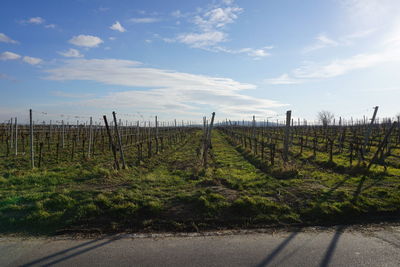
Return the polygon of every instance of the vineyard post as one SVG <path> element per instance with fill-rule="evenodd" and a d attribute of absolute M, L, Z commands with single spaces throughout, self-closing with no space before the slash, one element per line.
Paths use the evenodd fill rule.
<path fill-rule="evenodd" d="M 140 124 L 139 126 L 139 121 L 137 121 L 136 128 L 136 140 L 135 138 L 136 144 L 138 142 L 139 138 L 139 130 Z"/>
<path fill-rule="evenodd" d="M 207 164 L 208 150 L 211 145 L 211 131 L 213 126 L 215 114 L 213 111 L 212 116 L 209 126 L 207 128 L 205 141 L 204 139 L 203 159 L 204 168 L 207 168 Z"/>
<path fill-rule="evenodd" d="M 256 151 L 256 145 L 257 147 L 256 140 L 256 128 L 255 130 L 256 124 L 255 115 L 253 115 L 252 126 L 252 131 L 251 136 L 252 134 L 251 140 L 252 140 L 250 149 L 254 152 Z"/>
<path fill-rule="evenodd" d="M 30 116 L 30 149 L 31 165 L 32 170 L 34 167 L 34 140 L 33 127 L 32 110 L 31 108 L 29 112 Z"/>
<path fill-rule="evenodd" d="M 15 156 L 19 155 L 18 154 L 18 130 L 17 117 L 15 117 Z"/>
<path fill-rule="evenodd" d="M 79 120 L 77 120 L 76 129 L 77 127 L 77 141 L 79 141 L 79 136 L 80 132 L 79 125 Z"/>
<path fill-rule="evenodd" d="M 10 146 L 12 149 L 13 145 L 14 136 L 13 125 L 13 118 L 11 118 L 10 121 Z"/>
<path fill-rule="evenodd" d="M 52 132 L 52 120 L 50 120 L 49 129 L 49 137 L 51 140 Z"/>
<path fill-rule="evenodd" d="M 123 169 L 126 169 L 126 164 L 124 155 L 123 150 L 121 136 L 119 132 L 118 125 L 116 117 L 116 115 L 115 111 L 113 111 L 113 115 L 115 126 L 115 131 L 117 135 L 119 148 L 121 158 L 122 162 L 122 165 Z"/>
<path fill-rule="evenodd" d="M 388 130 L 384 137 L 384 138 L 380 144 L 379 144 L 378 148 L 375 153 L 375 154 L 367 167 L 368 171 L 372 165 L 377 158 L 380 152 L 387 143 L 390 135 L 398 122 L 394 121 L 391 126 Z"/>
<path fill-rule="evenodd" d="M 376 116 L 377 112 L 379 107 L 377 105 L 374 109 L 373 118 L 372 116 L 371 123 L 369 125 L 365 134 L 364 144 L 362 148 L 362 154 L 364 158 L 366 150 L 366 149 L 369 139 L 371 132 Z"/>
<path fill-rule="evenodd" d="M 283 158 L 285 162 L 288 160 L 288 153 L 289 147 L 288 149 L 289 141 L 290 128 L 291 120 L 291 112 L 290 110 L 286 112 L 286 125 L 285 129 L 284 144 Z"/>
<path fill-rule="evenodd" d="M 157 155 L 159 151 L 159 147 L 158 132 L 158 123 L 157 116 L 155 116 L 155 133 L 156 149 L 156 153 Z"/>
<path fill-rule="evenodd" d="M 109 138 L 110 146 L 111 146 L 114 158 L 115 167 L 118 171 L 119 169 L 119 164 L 116 153 L 116 149 L 113 140 L 108 123 L 106 115 L 103 115 L 103 117 L 107 133 Z"/>
<path fill-rule="evenodd" d="M 253 115 L 252 126 L 252 138 L 255 139 L 255 135 L 256 131 L 255 130 L 256 124 L 255 115 Z"/>
<path fill-rule="evenodd" d="M 90 117 L 89 132 L 89 138 L 88 153 L 88 157 L 90 160 L 91 154 L 91 149 L 92 143 L 93 133 L 92 126 L 93 120 L 92 122 L 92 117 Z"/>
<path fill-rule="evenodd" d="M 155 134 L 157 139 L 158 137 L 158 120 L 156 115 L 155 118 L 155 129 L 156 133 Z"/>
<path fill-rule="evenodd" d="M 62 120 L 62 147 L 64 150 L 65 142 L 65 129 L 64 120 Z"/>
<path fill-rule="evenodd" d="M 400 142 L 400 115 L 398 117 L 397 115 L 397 120 L 398 128 L 397 126 L 398 130 L 398 139 Z"/>

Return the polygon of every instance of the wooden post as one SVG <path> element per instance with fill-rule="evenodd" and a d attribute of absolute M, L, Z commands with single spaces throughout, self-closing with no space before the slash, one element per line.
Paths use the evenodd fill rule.
<path fill-rule="evenodd" d="M 375 154 L 371 160 L 368 166 L 367 165 L 367 169 L 371 169 L 370 168 L 374 162 L 377 158 L 379 154 L 385 145 L 387 144 L 389 137 L 391 134 L 393 130 L 396 126 L 397 122 L 396 121 L 392 123 L 391 127 L 390 127 L 385 135 L 384 139 L 382 141 L 379 145 L 377 150 L 376 150 Z"/>
<path fill-rule="evenodd" d="M 158 123 L 157 116 L 155 116 L 155 134 L 156 150 L 156 154 L 158 154 L 159 150 L 159 146 L 158 131 Z"/>
<path fill-rule="evenodd" d="M 208 128 L 204 144 L 203 155 L 203 162 L 205 169 L 207 166 L 208 149 L 211 147 L 211 137 L 212 129 L 214 121 L 215 116 L 215 112 L 212 113 L 212 117 L 210 123 L 210 124 L 208 127 Z"/>
<path fill-rule="evenodd" d="M 157 139 L 158 137 L 158 120 L 156 115 L 155 118 L 155 129 L 156 133 L 155 134 Z"/>
<path fill-rule="evenodd" d="M 286 163 L 288 160 L 289 142 L 290 127 L 291 119 L 291 112 L 290 110 L 286 112 L 286 125 L 285 130 L 284 143 L 283 158 Z"/>
<path fill-rule="evenodd" d="M 113 110 L 113 115 L 115 126 L 115 131 L 117 135 L 118 143 L 119 147 L 120 155 L 122 161 L 122 165 L 123 169 L 126 169 L 126 164 L 123 151 L 121 136 L 119 132 L 118 125 L 116 117 L 116 114 Z"/>
<path fill-rule="evenodd" d="M 49 137 L 51 140 L 52 132 L 52 120 L 50 120 L 49 129 Z"/>
<path fill-rule="evenodd" d="M 64 120 L 62 120 L 62 147 L 64 150 L 65 142 L 65 129 Z"/>
<path fill-rule="evenodd" d="M 30 149 L 31 165 L 32 170 L 35 167 L 34 162 L 34 140 L 33 123 L 32 114 L 32 110 L 31 108 L 29 112 L 30 114 Z"/>
<path fill-rule="evenodd" d="M 10 121 L 10 144 L 12 150 L 13 147 L 14 133 L 13 122 L 13 118 L 11 118 Z"/>
<path fill-rule="evenodd" d="M 93 137 L 92 126 L 93 120 L 92 122 L 92 117 L 90 117 L 89 133 L 89 140 L 88 144 L 89 142 L 88 149 L 88 157 L 90 160 L 91 154 L 92 139 Z"/>
<path fill-rule="evenodd" d="M 18 128 L 17 117 L 15 117 L 15 143 L 14 141 L 15 147 L 15 156 L 19 155 L 18 154 Z"/>
<path fill-rule="evenodd" d="M 109 142 L 112 149 L 113 154 L 114 158 L 114 164 L 116 169 L 119 170 L 119 164 L 116 153 L 116 150 L 111 133 L 106 116 L 107 115 L 103 115 L 103 117 L 108 136 L 109 136 Z"/>

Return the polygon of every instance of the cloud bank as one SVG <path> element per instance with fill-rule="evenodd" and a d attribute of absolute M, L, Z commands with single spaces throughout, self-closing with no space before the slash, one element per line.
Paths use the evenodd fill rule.
<path fill-rule="evenodd" d="M 111 92 L 106 96 L 94 98 L 79 103 L 98 107 L 110 106 L 114 108 L 123 107 L 129 107 L 136 111 L 169 112 L 201 114 L 203 109 L 211 109 L 227 116 L 241 118 L 250 114 L 260 115 L 273 114 L 272 108 L 281 107 L 285 105 L 275 101 L 244 95 L 244 91 L 256 88 L 254 84 L 242 83 L 229 78 L 223 78 L 192 74 L 168 70 L 144 67 L 140 62 L 128 60 L 112 59 L 77 59 L 65 61 L 63 65 L 56 68 L 45 70 L 49 74 L 45 79 L 61 81 L 76 80 L 94 81 L 105 84 L 136 88 L 136 90 L 128 90 L 121 92 Z"/>

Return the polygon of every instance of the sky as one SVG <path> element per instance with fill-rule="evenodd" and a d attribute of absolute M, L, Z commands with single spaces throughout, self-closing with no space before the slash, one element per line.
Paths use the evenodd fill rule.
<path fill-rule="evenodd" d="M 400 112 L 400 1 L 396 0 L 245 0 L 149 0 L 145 1 L 117 0 L 58 0 L 1 0 L 0 7 L 0 123 L 14 116 L 26 121 L 29 109 L 33 109 L 36 119 L 71 119 L 92 116 L 98 118 L 115 110 L 120 118 L 132 121 L 151 119 L 156 115 L 162 120 L 182 119 L 199 121 L 215 110 L 217 119 L 249 120 L 254 114 L 258 120 L 282 119 L 286 110 L 291 110 L 294 118 L 315 120 L 319 111 L 327 110 L 345 118 L 372 116 L 374 106 L 379 106 L 378 117 L 393 117 Z"/>

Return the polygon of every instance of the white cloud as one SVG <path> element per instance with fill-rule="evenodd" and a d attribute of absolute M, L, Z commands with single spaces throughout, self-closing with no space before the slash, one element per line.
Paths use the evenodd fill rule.
<path fill-rule="evenodd" d="M 393 19 L 397 17 L 400 11 L 400 2 L 397 0 L 340 0 L 343 6 L 347 12 L 349 21 L 351 24 L 351 26 L 364 27 L 376 27 L 379 25 L 383 25 L 389 22 L 390 23 Z"/>
<path fill-rule="evenodd" d="M 109 37 L 109 40 L 113 41 L 116 40 L 116 37 Z"/>
<path fill-rule="evenodd" d="M 188 45 L 192 47 L 199 48 L 211 48 L 219 43 L 227 41 L 228 34 L 223 31 L 223 28 L 228 24 L 233 23 L 237 19 L 238 15 L 243 9 L 239 7 L 233 6 L 229 6 L 227 7 L 215 7 L 198 15 L 194 16 L 194 18 L 190 21 L 195 24 L 198 28 L 197 32 L 183 33 L 178 35 L 175 39 L 177 41 Z"/>
<path fill-rule="evenodd" d="M 396 61 L 400 61 L 400 53 L 393 51 L 386 51 L 379 53 L 359 54 L 343 59 L 334 60 L 327 64 L 323 64 L 309 63 L 302 66 L 294 70 L 295 76 L 299 78 L 317 79 L 326 78 L 330 78 L 346 74 L 354 70 L 367 68 L 375 66 L 379 64 L 391 62 Z"/>
<path fill-rule="evenodd" d="M 328 47 L 334 47 L 339 45 L 339 43 L 338 42 L 331 39 L 326 35 L 324 34 L 320 34 L 315 38 L 316 42 L 310 46 L 306 47 L 304 50 L 305 53 L 309 52 L 323 48 Z"/>
<path fill-rule="evenodd" d="M 0 42 L 9 43 L 16 44 L 19 42 L 12 39 L 3 33 L 0 33 Z"/>
<path fill-rule="evenodd" d="M 329 38 L 326 34 L 322 33 L 315 37 L 315 43 L 311 45 L 304 48 L 302 51 L 306 53 L 311 52 L 320 49 L 324 48 L 342 46 L 346 46 L 353 45 L 355 40 L 367 37 L 376 31 L 376 28 L 370 28 L 372 29 L 363 30 L 351 33 L 352 34 L 345 35 L 341 37 L 336 40 Z"/>
<path fill-rule="evenodd" d="M 56 25 L 54 24 L 48 24 L 43 27 L 48 28 L 52 29 L 56 28 Z"/>
<path fill-rule="evenodd" d="M 292 78 L 286 73 L 276 78 L 267 79 L 264 81 L 268 84 L 277 85 L 284 85 L 297 84 L 302 83 L 302 80 Z"/>
<path fill-rule="evenodd" d="M 195 16 L 193 22 L 205 31 L 212 30 L 216 28 L 222 28 L 228 24 L 232 23 L 238 18 L 238 14 L 244 10 L 239 7 L 233 6 L 231 7 L 225 7 L 223 8 L 219 7 L 212 9 L 208 11 L 202 15 Z"/>
<path fill-rule="evenodd" d="M 56 25 L 54 24 L 46 24 L 45 25 L 46 21 L 44 18 L 40 17 L 32 17 L 28 19 L 20 21 L 21 24 L 30 24 L 43 25 L 44 27 L 45 28 L 52 29 L 56 28 Z"/>
<path fill-rule="evenodd" d="M 96 36 L 88 35 L 77 35 L 79 36 L 74 36 L 73 38 L 69 40 L 69 43 L 73 44 L 77 46 L 88 47 L 96 47 L 100 44 L 103 43 L 103 40 Z"/>
<path fill-rule="evenodd" d="M 134 23 L 152 23 L 159 22 L 160 20 L 159 18 L 147 17 L 144 17 L 140 18 L 132 18 L 128 20 Z"/>
<path fill-rule="evenodd" d="M 18 54 L 11 52 L 7 51 L 0 54 L 0 60 L 6 61 L 7 60 L 16 60 L 22 57 Z"/>
<path fill-rule="evenodd" d="M 330 41 L 330 39 L 320 38 L 326 44 L 332 46 L 336 44 L 342 46 L 353 44 L 356 39 L 369 37 L 364 43 L 373 44 L 373 47 L 368 48 L 362 45 L 364 52 L 359 52 L 346 57 L 335 56 L 335 59 L 325 60 L 318 62 L 305 62 L 290 72 L 290 74 L 285 74 L 277 78 L 286 78 L 305 82 L 313 80 L 319 80 L 332 78 L 348 74 L 354 71 L 381 66 L 389 65 L 393 66 L 394 62 L 398 66 L 400 62 L 400 20 L 393 20 L 390 25 L 383 30 L 377 31 L 380 27 L 371 28 L 366 30 L 356 31 L 350 34 L 345 35 L 336 41 Z M 274 83 L 274 79 L 268 79 Z M 363 2 L 357 2 L 361 5 Z"/>
<path fill-rule="evenodd" d="M 23 61 L 29 64 L 34 65 L 40 64 L 42 61 L 42 59 L 28 56 L 24 56 L 23 59 Z"/>
<path fill-rule="evenodd" d="M 400 62 L 400 43 L 389 43 L 391 44 L 386 46 L 379 52 L 357 54 L 347 58 L 337 59 L 331 61 L 327 63 L 306 62 L 301 66 L 293 70 L 292 73 L 293 78 L 290 78 L 284 74 L 279 78 L 285 78 L 297 80 L 299 79 L 303 81 L 319 79 L 326 79 L 344 75 L 356 70 L 364 69 L 374 67 L 382 64 L 394 62 Z M 274 78 L 269 80 L 274 81 Z"/>
<path fill-rule="evenodd" d="M 110 25 L 110 29 L 121 32 L 126 32 L 126 29 L 118 22 L 120 21 L 116 21 L 111 27 Z"/>
<path fill-rule="evenodd" d="M 197 33 L 193 33 L 181 34 L 175 39 L 178 41 L 182 43 L 187 44 L 193 47 L 198 48 L 212 46 L 217 44 L 226 40 L 226 35 L 224 32 L 218 31 L 207 31 L 209 32 Z"/>
<path fill-rule="evenodd" d="M 217 52 L 222 52 L 232 54 L 245 54 L 256 59 L 260 59 L 271 55 L 266 51 L 271 48 L 264 47 L 259 49 L 251 48 L 232 49 L 220 46 L 222 42 L 228 42 L 229 36 L 226 30 L 226 26 L 233 23 L 238 19 L 238 15 L 244 10 L 240 7 L 236 6 L 232 0 L 224 0 L 218 5 L 212 5 L 205 9 L 199 8 L 195 14 L 189 13 L 184 14 L 179 10 L 173 11 L 170 15 L 176 18 L 189 18 L 188 21 L 196 26 L 196 31 L 181 33 L 173 38 L 159 38 L 168 43 L 172 43 L 177 42 L 182 43 L 194 48 L 200 48 L 208 51 Z M 180 24 L 179 20 L 176 24 Z"/>
<path fill-rule="evenodd" d="M 21 58 L 21 55 L 11 52 L 7 51 L 0 54 L 0 60 L 6 61 L 9 60 L 17 60 Z M 41 59 L 27 56 L 24 56 L 22 59 L 23 61 L 32 65 L 35 65 L 41 63 L 42 61 Z"/>
<path fill-rule="evenodd" d="M 82 105 L 90 105 L 98 107 L 111 106 L 116 108 L 127 107 L 139 110 L 155 110 L 187 112 L 199 112 L 202 107 L 207 107 L 230 116 L 241 116 L 248 111 L 249 107 L 252 107 L 252 113 L 262 114 L 271 113 L 271 108 L 284 106 L 283 104 L 270 100 L 248 96 L 241 92 L 246 90 L 254 89 L 256 85 L 238 82 L 232 79 L 206 76 L 152 68 L 143 67 L 140 62 L 114 59 L 67 60 L 64 65 L 57 68 L 47 70 L 48 74 L 47 79 L 60 81 L 73 80 L 81 80 L 94 81 L 106 84 L 140 88 L 142 90 L 130 90 L 112 93 L 104 97 L 100 97 L 85 101 Z M 144 90 L 142 88 L 149 88 Z"/>
<path fill-rule="evenodd" d="M 245 54 L 254 58 L 255 59 L 259 59 L 272 55 L 267 51 L 273 48 L 272 46 L 265 46 L 265 47 L 257 49 L 251 48 L 234 49 L 230 49 L 223 47 L 215 47 L 212 49 L 211 50 L 219 51 L 232 54 Z"/>
<path fill-rule="evenodd" d="M 100 7 L 95 10 L 97 12 L 105 12 L 110 10 L 110 8 L 106 7 Z"/>
<path fill-rule="evenodd" d="M 71 48 L 69 50 L 65 51 L 57 52 L 61 55 L 65 57 L 69 57 L 78 58 L 85 56 L 81 54 L 78 50 Z"/>
<path fill-rule="evenodd" d="M 33 17 L 31 18 L 26 21 L 27 23 L 36 24 L 42 24 L 46 21 L 42 18 L 40 17 Z"/>

